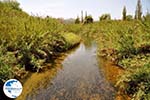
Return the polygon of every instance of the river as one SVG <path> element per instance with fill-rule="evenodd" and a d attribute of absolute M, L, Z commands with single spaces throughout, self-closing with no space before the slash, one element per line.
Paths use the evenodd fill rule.
<path fill-rule="evenodd" d="M 83 42 L 76 49 L 69 53 L 65 54 L 56 61 L 55 67 L 43 73 L 33 73 L 26 81 L 23 85 L 23 90 L 22 95 L 16 100 L 114 100 L 116 92 L 111 82 L 108 81 L 103 70 L 101 69 L 99 61 L 96 54 L 97 47 L 96 43 L 92 42 L 90 46 L 86 46 Z"/>

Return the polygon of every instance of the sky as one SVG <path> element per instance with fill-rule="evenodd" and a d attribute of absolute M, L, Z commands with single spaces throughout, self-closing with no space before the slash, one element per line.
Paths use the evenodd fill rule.
<path fill-rule="evenodd" d="M 47 15 L 52 17 L 59 18 L 66 18 L 64 19 L 72 18 L 76 18 L 77 16 L 81 16 L 81 12 L 83 9 L 84 13 L 87 11 L 87 14 L 92 16 L 95 20 L 98 20 L 101 15 L 105 13 L 110 13 L 113 20 L 114 19 L 121 19 L 122 17 L 122 10 L 125 5 L 127 9 L 127 14 L 129 14 L 134 15 L 136 7 L 137 1 L 138 0 L 16 0 L 20 3 L 20 7 L 26 12 L 33 15 L 43 16 L 47 16 Z M 148 9 L 150 12 L 150 0 L 141 0 L 142 4 L 143 13 L 145 14 L 147 11 Z"/>

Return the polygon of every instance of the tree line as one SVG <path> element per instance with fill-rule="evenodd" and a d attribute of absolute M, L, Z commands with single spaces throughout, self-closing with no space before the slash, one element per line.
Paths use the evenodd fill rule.
<path fill-rule="evenodd" d="M 134 17 L 131 15 L 127 15 L 127 11 L 126 6 L 123 7 L 122 16 L 122 20 L 124 20 L 125 22 L 125 20 L 129 21 L 134 19 L 137 20 L 150 20 L 150 14 L 148 10 L 147 13 L 145 16 L 142 16 L 142 7 L 141 0 L 138 0 L 137 3 L 135 12 L 135 16 Z M 82 24 L 93 23 L 94 20 L 93 19 L 92 15 L 87 15 L 87 11 L 85 12 L 85 16 L 83 19 L 83 11 L 81 11 L 81 19 L 78 15 L 77 18 L 75 20 L 75 24 L 84 23 Z M 99 21 L 107 20 L 111 20 L 111 15 L 108 13 L 104 14 L 103 14 L 99 17 Z"/>
<path fill-rule="evenodd" d="M 86 24 L 89 23 L 93 23 L 93 20 L 92 15 L 87 15 L 87 10 L 85 13 L 85 17 L 83 17 L 83 11 L 81 11 L 81 21 L 79 16 L 77 16 L 77 18 L 75 20 L 76 25 L 77 24 L 82 23 Z"/>

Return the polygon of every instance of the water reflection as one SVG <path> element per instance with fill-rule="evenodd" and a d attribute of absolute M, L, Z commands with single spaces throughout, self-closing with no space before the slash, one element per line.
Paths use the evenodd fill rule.
<path fill-rule="evenodd" d="M 96 45 L 95 41 L 93 41 L 93 39 L 89 37 L 82 37 L 84 38 L 83 41 L 84 45 L 86 49 L 91 49 L 93 45 Z"/>
<path fill-rule="evenodd" d="M 23 85 L 23 91 L 21 95 L 16 99 L 19 100 L 26 100 L 26 98 L 28 95 L 32 95 L 37 94 L 38 90 L 42 88 L 42 89 L 46 89 L 50 84 L 52 84 L 50 81 L 56 76 L 58 71 L 62 69 L 62 65 L 61 64 L 62 60 L 64 60 L 64 58 L 68 55 L 62 54 L 61 57 L 57 57 L 59 58 L 55 60 L 53 65 L 49 64 L 47 64 L 47 67 L 50 67 L 50 69 L 44 72 L 40 73 L 32 73 L 30 77 L 27 79 Z M 34 100 L 32 97 L 30 100 Z M 58 63 L 55 63 L 56 62 Z"/>
<path fill-rule="evenodd" d="M 52 72 L 56 72 L 56 71 L 49 72 L 42 74 L 45 76 L 40 79 L 39 80 L 38 74 L 35 75 L 29 79 L 33 83 L 29 83 L 30 81 L 26 82 L 32 85 L 36 85 L 34 83 L 37 78 L 38 80 L 36 83 L 38 83 L 38 88 L 30 89 L 26 89 L 23 91 L 28 91 L 30 90 L 30 92 L 25 96 L 26 100 L 113 100 L 115 92 L 113 87 L 105 78 L 102 71 L 99 68 L 99 66 L 96 57 L 96 50 L 97 48 L 95 43 L 94 42 L 90 44 L 92 45 L 86 47 L 83 43 L 80 45 L 76 51 L 68 55 L 62 64 L 62 69 L 58 71 L 57 74 L 55 73 L 56 76 L 53 79 L 49 78 L 47 78 L 51 76 Z M 46 85 L 44 88 L 43 85 L 46 84 Z M 27 85 L 29 84 L 24 83 Z M 60 64 L 57 65 L 60 66 Z M 45 80 L 47 81 L 42 81 Z M 32 92 L 35 91 L 37 92 Z"/>

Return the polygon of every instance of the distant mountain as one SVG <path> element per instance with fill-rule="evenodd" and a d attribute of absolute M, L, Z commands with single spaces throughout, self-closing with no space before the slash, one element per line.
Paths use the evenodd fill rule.
<path fill-rule="evenodd" d="M 71 18 L 67 19 L 61 18 L 57 18 L 57 21 L 58 19 L 61 23 L 66 24 L 71 24 L 75 22 L 75 19 Z"/>

